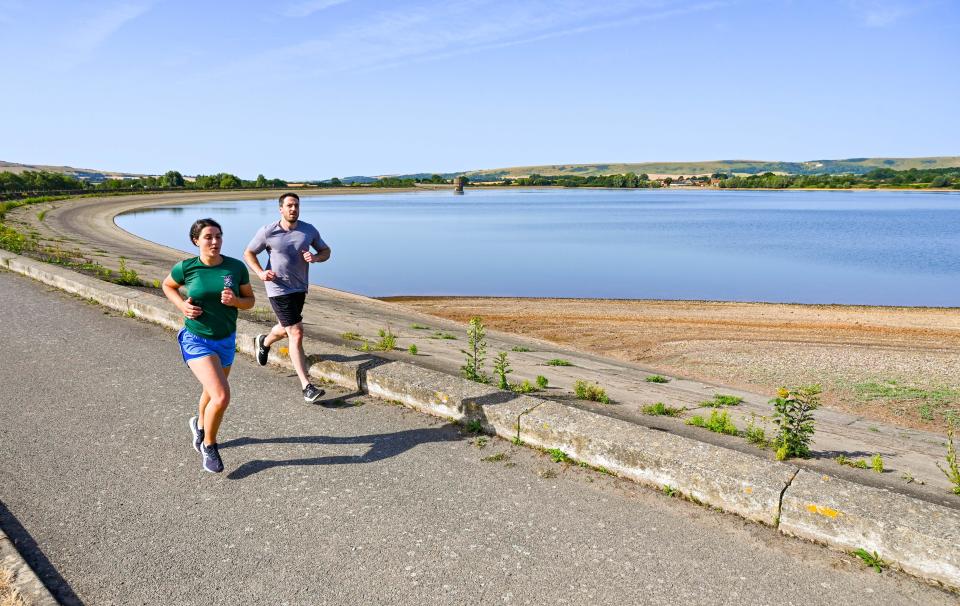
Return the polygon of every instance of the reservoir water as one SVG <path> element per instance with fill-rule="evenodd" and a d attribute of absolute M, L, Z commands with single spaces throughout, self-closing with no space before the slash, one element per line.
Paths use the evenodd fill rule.
<path fill-rule="evenodd" d="M 470 190 L 462 197 L 447 191 L 303 197 L 300 218 L 315 225 L 334 252 L 329 262 L 311 267 L 311 282 L 370 296 L 411 295 L 465 295 L 715 300 L 960 307 L 960 192 L 846 191 L 614 190 Z M 118 216 L 117 225 L 151 241 L 195 253 L 186 234 L 195 218 L 212 217 L 224 226 L 224 253 L 238 258 L 258 226 L 279 219 L 277 199 L 250 201 L 229 201 L 158 207 Z"/>

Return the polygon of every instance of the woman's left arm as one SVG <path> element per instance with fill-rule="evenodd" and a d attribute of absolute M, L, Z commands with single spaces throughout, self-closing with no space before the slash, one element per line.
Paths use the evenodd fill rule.
<path fill-rule="evenodd" d="M 226 288 L 222 291 L 221 298 L 221 302 L 225 305 L 232 306 L 242 310 L 251 309 L 255 303 L 255 296 L 250 283 L 239 285 L 240 297 L 236 296 L 231 289 Z"/>

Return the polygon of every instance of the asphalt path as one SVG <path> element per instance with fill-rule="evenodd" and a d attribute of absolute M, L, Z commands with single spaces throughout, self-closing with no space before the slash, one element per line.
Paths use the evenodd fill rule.
<path fill-rule="evenodd" d="M 172 332 L 107 310 L 0 270 L 0 325 L 3 337 L 0 377 L 0 525 L 58 599 L 66 604 L 804 604 L 955 604 L 957 597 L 896 572 L 875 573 L 851 557 L 780 535 L 771 529 L 588 470 L 552 462 L 548 456 L 495 438 L 481 440 L 443 421 L 333 388 L 320 405 L 304 405 L 294 376 L 239 356 L 232 376 L 233 400 L 219 436 L 226 469 L 222 475 L 205 473 L 191 444 L 186 420 L 193 412 L 199 388 L 179 357 Z"/>

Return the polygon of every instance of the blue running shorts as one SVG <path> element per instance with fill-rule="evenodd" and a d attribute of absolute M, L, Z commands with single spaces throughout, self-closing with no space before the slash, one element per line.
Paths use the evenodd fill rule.
<path fill-rule="evenodd" d="M 198 336 L 183 328 L 178 332 L 178 340 L 182 356 L 185 363 L 191 360 L 214 355 L 218 356 L 222 367 L 226 368 L 233 364 L 236 351 L 236 332 L 222 339 L 216 340 Z"/>

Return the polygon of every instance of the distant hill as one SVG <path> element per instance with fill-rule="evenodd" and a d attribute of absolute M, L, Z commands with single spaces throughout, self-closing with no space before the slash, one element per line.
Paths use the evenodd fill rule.
<path fill-rule="evenodd" d="M 802 175 L 819 174 L 864 174 L 876 168 L 889 168 L 897 170 L 907 170 L 911 168 L 947 168 L 960 167 L 960 156 L 897 158 L 854 158 L 839 160 L 816 160 L 804 162 L 761 161 L 743 160 L 728 160 L 697 162 L 667 162 L 551 165 L 513 167 L 467 171 L 463 173 L 448 173 L 452 175 L 463 174 L 473 180 L 480 181 L 499 180 L 505 178 L 527 177 L 532 174 L 551 176 L 571 175 L 582 176 L 621 174 L 632 172 L 636 174 L 685 176 L 713 174 L 717 172 L 730 173 L 741 175 L 760 174 L 767 172 Z"/>
<path fill-rule="evenodd" d="M 98 183 L 108 179 L 139 178 L 147 175 L 81 168 L 66 166 L 36 165 L 13 163 L 12 162 L 0 161 L 0 172 L 12 172 L 16 174 L 28 171 L 41 172 L 39 171 L 65 174 L 83 180 Z"/>

